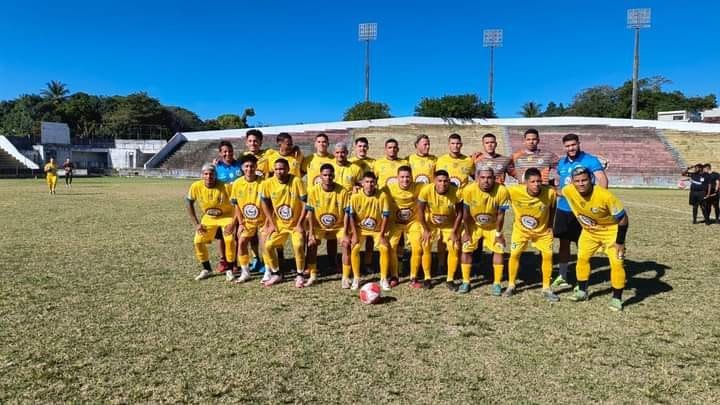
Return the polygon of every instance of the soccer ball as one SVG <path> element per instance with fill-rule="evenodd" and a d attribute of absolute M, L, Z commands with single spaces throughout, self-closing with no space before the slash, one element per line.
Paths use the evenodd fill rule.
<path fill-rule="evenodd" d="M 367 304 L 375 304 L 379 303 L 382 296 L 382 292 L 381 288 L 379 284 L 374 282 L 365 284 L 361 288 L 359 294 L 360 299 L 362 303 Z"/>

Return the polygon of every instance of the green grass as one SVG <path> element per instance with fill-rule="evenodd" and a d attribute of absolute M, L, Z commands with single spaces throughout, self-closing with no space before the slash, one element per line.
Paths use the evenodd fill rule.
<path fill-rule="evenodd" d="M 509 299 L 490 297 L 486 279 L 481 278 L 468 296 L 457 296 L 440 287 L 430 291 L 409 290 L 404 283 L 389 295 L 396 299 L 376 306 L 363 306 L 354 294 L 340 288 L 336 278 L 304 290 L 295 290 L 289 282 L 264 290 L 257 281 L 240 286 L 230 285 L 219 276 L 200 283 L 192 280 L 199 269 L 192 252 L 192 228 L 182 205 L 189 180 L 78 178 L 72 191 L 59 184 L 57 196 L 48 196 L 43 180 L 0 180 L 2 236 L 0 243 L 0 402 L 98 401 L 121 402 L 386 402 L 428 403 L 447 402 L 674 402 L 709 403 L 720 399 L 720 302 L 717 291 L 720 225 L 691 225 L 686 192 L 664 190 L 615 190 L 628 207 L 631 223 L 628 242 L 626 309 L 622 314 L 608 311 L 609 276 L 606 258 L 594 259 L 590 301 L 578 304 L 564 299 L 551 306 L 540 298 L 534 256 L 528 255 L 520 278 L 527 280 L 519 295 Z"/>

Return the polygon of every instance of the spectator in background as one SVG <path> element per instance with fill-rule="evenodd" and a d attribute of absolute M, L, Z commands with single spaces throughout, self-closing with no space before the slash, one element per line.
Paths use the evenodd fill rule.
<path fill-rule="evenodd" d="M 66 159 L 63 165 L 63 168 L 65 172 L 65 181 L 67 189 L 72 187 L 74 165 L 71 161 L 70 158 L 66 158 Z"/>
<path fill-rule="evenodd" d="M 718 190 L 720 190 L 720 175 L 716 172 L 712 171 L 712 167 L 710 163 L 706 163 L 703 168 L 705 173 L 708 177 L 709 189 L 708 195 L 706 197 L 706 208 L 708 215 L 708 219 L 710 216 L 711 210 L 715 209 L 714 210 L 716 218 L 716 223 L 720 223 L 720 210 L 719 203 Z"/>
<path fill-rule="evenodd" d="M 699 163 L 694 166 L 689 167 L 681 174 L 684 176 L 688 176 L 690 179 L 690 186 L 689 203 L 692 207 L 693 224 L 697 224 L 697 216 L 698 206 L 701 210 L 706 224 L 710 225 L 709 214 L 705 202 L 705 197 L 710 194 L 709 176 L 703 172 L 703 165 Z"/>

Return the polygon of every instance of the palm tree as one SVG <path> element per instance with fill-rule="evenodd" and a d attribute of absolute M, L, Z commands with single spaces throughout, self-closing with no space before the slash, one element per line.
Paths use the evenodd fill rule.
<path fill-rule="evenodd" d="M 243 128 L 248 128 L 247 120 L 249 117 L 253 117 L 255 116 L 255 112 L 253 108 L 246 108 L 243 113 L 240 119 L 243 125 Z"/>
<path fill-rule="evenodd" d="M 64 100 L 66 95 L 69 94 L 69 90 L 67 89 L 67 85 L 61 82 L 52 80 L 52 81 L 46 84 L 46 89 L 41 92 L 41 95 L 55 103 L 59 103 L 59 102 Z"/>
<path fill-rule="evenodd" d="M 526 103 L 522 106 L 522 110 L 519 113 L 524 117 L 537 117 L 541 116 L 541 111 L 542 105 L 531 101 Z"/>

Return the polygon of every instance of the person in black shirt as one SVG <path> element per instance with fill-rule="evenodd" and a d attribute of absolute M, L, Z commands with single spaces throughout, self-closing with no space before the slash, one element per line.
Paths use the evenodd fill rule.
<path fill-rule="evenodd" d="M 71 161 L 70 158 L 66 158 L 66 159 L 63 165 L 63 168 L 65 172 L 65 181 L 67 189 L 72 187 L 74 165 Z"/>
<path fill-rule="evenodd" d="M 718 195 L 718 191 L 720 188 L 720 175 L 716 172 L 712 171 L 712 167 L 710 163 L 706 163 L 703 168 L 704 172 L 708 177 L 709 188 L 709 192 L 706 198 L 706 209 L 709 217 L 712 210 L 714 209 L 715 214 L 716 218 L 716 223 L 720 223 L 720 207 Z"/>
<path fill-rule="evenodd" d="M 690 188 L 689 203 L 693 208 L 693 224 L 697 224 L 697 215 L 698 207 L 700 207 L 706 224 L 710 224 L 709 216 L 705 202 L 705 197 L 710 194 L 709 191 L 709 175 L 705 174 L 703 170 L 703 165 L 698 163 L 694 166 L 688 167 L 681 175 L 690 177 Z"/>

